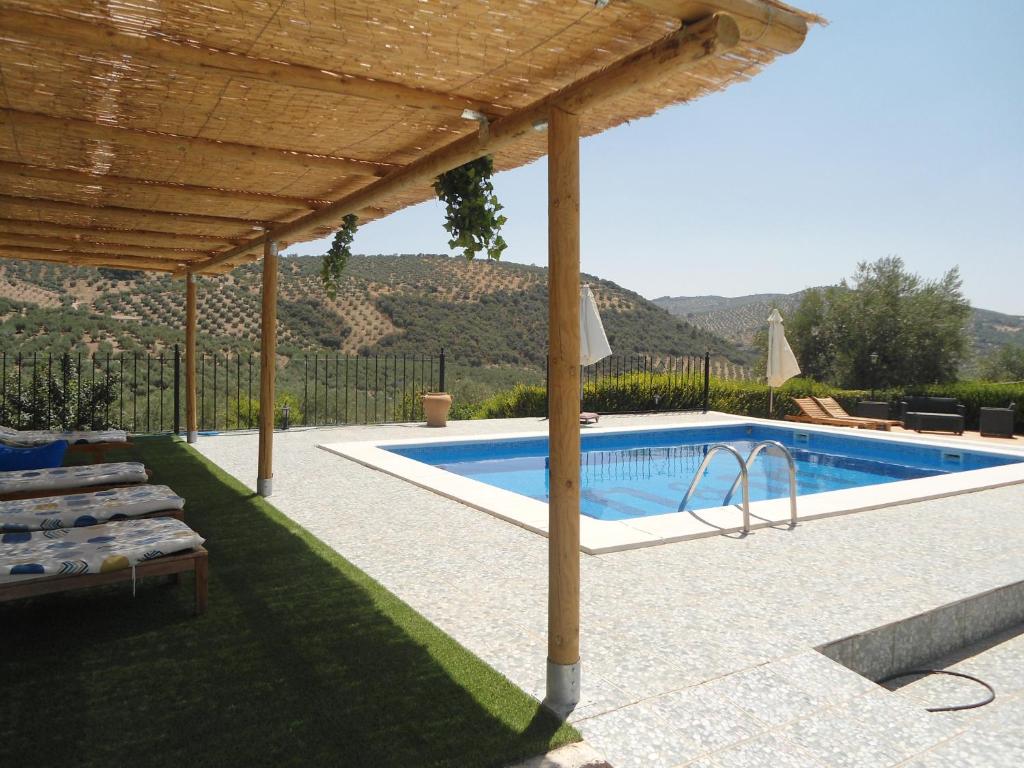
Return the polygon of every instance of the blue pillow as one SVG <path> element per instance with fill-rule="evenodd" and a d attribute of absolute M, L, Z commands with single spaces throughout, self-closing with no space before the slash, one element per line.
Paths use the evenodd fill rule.
<path fill-rule="evenodd" d="M 0 444 L 0 471 L 10 471 L 52 468 L 62 466 L 68 443 L 63 440 L 59 440 L 41 446 L 29 447 L 15 447 Z"/>

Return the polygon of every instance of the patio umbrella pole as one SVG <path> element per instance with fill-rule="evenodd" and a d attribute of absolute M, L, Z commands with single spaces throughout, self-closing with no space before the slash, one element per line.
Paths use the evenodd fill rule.
<path fill-rule="evenodd" d="M 264 257 L 262 279 L 261 350 L 259 430 L 259 445 L 257 493 L 265 497 L 272 495 L 272 460 L 275 388 L 278 251 L 276 242 L 268 240 L 264 245 Z"/>
<path fill-rule="evenodd" d="M 549 427 L 549 569 L 548 648 L 545 706 L 565 718 L 578 703 L 580 694 L 579 613 L 580 597 L 580 498 L 579 487 L 580 467 L 579 400 L 580 368 L 579 274 L 580 266 L 579 227 L 579 116 L 554 106 L 550 111 L 548 133 L 549 255 L 549 348 L 550 352 Z"/>

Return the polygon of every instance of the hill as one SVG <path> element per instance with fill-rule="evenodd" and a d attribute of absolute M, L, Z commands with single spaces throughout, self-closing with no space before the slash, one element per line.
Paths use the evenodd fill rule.
<path fill-rule="evenodd" d="M 675 315 L 711 333 L 721 336 L 753 354 L 752 344 L 755 334 L 766 326 L 766 319 L 772 308 L 776 306 L 785 317 L 791 314 L 799 304 L 805 291 L 790 294 L 758 294 L 736 297 L 703 296 L 691 297 L 660 297 L 652 301 Z M 971 348 L 965 372 L 968 376 L 980 360 L 1005 344 L 1024 347 L 1024 316 L 1016 316 L 973 307 L 968 329 Z"/>
<path fill-rule="evenodd" d="M 279 350 L 286 358 L 306 351 L 357 354 L 396 353 L 435 353 L 443 346 L 457 363 L 475 367 L 499 366 L 543 370 L 547 335 L 546 269 L 510 263 L 496 263 L 422 254 L 352 257 L 336 299 L 328 299 L 319 283 L 320 257 L 286 257 L 281 260 L 279 316 Z M 113 354 L 121 351 L 161 353 L 183 340 L 184 283 L 164 275 L 6 260 L 0 266 L 0 352 L 57 353 L 74 350 Z M 749 352 L 663 310 L 637 294 L 594 276 L 586 276 L 598 301 L 612 348 L 619 354 L 682 355 L 712 351 L 721 360 L 741 365 L 751 362 Z M 252 352 L 257 348 L 259 332 L 259 265 L 244 266 L 225 276 L 202 278 L 199 283 L 199 328 L 202 350 L 209 352 Z"/>

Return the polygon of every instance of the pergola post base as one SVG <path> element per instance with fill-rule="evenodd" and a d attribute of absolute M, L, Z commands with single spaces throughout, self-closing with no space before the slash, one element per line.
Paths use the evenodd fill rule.
<path fill-rule="evenodd" d="M 198 438 L 198 431 L 187 431 L 187 443 L 192 444 L 197 442 Z"/>
<path fill-rule="evenodd" d="M 272 478 L 257 478 L 257 494 L 263 497 L 268 497 L 272 495 L 272 490 L 273 482 Z"/>
<path fill-rule="evenodd" d="M 546 694 L 542 704 L 563 720 L 574 710 L 579 701 L 580 693 L 581 661 L 571 664 L 561 664 L 547 660 Z"/>

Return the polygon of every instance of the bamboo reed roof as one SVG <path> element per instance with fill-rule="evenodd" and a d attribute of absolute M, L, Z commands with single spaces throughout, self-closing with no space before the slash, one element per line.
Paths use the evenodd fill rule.
<path fill-rule="evenodd" d="M 580 97 L 582 135 L 590 135 L 749 79 L 778 56 L 796 50 L 817 18 L 773 0 L 613 0 L 605 5 L 588 0 L 266 0 L 189 2 L 185 0 L 0 0 L 0 256 L 162 270 L 219 272 L 259 256 L 260 249 L 246 247 L 267 230 L 288 244 L 320 237 L 337 227 L 344 212 L 356 211 L 364 223 L 432 197 L 432 176 L 475 155 L 492 152 L 498 171 L 528 163 L 546 154 L 546 136 L 522 121 L 546 114 L 537 106 L 571 91 Z M 700 25 L 719 10 L 736 21 L 736 44 L 711 47 L 707 41 L 733 27 Z M 663 77 L 651 77 L 652 68 L 685 48 L 691 61 Z M 615 74 L 619 83 L 602 99 L 591 98 Z M 703 35 L 695 39 L 681 37 L 681 20 Z"/>

